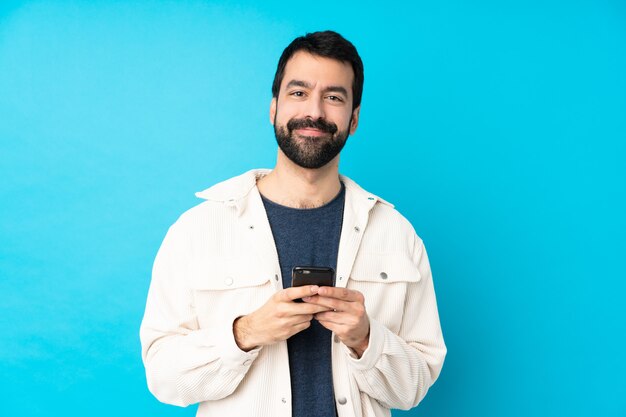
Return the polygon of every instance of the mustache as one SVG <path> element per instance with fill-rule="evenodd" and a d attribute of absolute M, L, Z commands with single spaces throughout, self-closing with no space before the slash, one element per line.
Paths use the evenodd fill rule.
<path fill-rule="evenodd" d="M 337 125 L 331 122 L 327 122 L 326 120 L 322 119 L 313 120 L 308 118 L 306 119 L 290 119 L 286 126 L 290 133 L 291 132 L 296 129 L 313 128 L 332 135 L 336 133 L 338 129 Z"/>

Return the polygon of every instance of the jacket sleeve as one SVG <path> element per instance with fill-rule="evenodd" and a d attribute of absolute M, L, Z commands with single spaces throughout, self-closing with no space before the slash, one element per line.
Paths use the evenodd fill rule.
<path fill-rule="evenodd" d="M 231 394 L 239 384 L 258 355 L 259 349 L 246 352 L 240 350 L 235 341 L 232 329 L 232 320 L 226 320 L 221 327 L 200 329 L 193 303 L 193 296 L 188 277 L 191 254 L 190 237 L 178 223 L 170 228 L 155 259 L 145 312 L 140 331 L 142 354 L 149 390 L 159 401 L 180 406 L 185 406 L 203 401 L 221 399 Z"/>
<path fill-rule="evenodd" d="M 413 250 L 413 260 L 419 271 L 421 277 L 419 281 L 408 284 L 400 330 L 397 335 L 380 323 L 370 317 L 370 337 L 368 347 L 360 358 L 356 358 L 353 351 L 345 347 L 348 358 L 348 364 L 360 390 L 375 399 L 387 408 L 409 409 L 417 405 L 424 397 L 439 375 L 447 352 L 440 325 L 431 271 L 427 255 L 421 239 L 415 235 L 415 244 Z"/>

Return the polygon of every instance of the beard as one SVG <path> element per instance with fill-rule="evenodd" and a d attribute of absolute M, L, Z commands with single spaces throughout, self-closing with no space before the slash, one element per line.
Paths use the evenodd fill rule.
<path fill-rule="evenodd" d="M 335 123 L 328 122 L 321 118 L 317 120 L 307 119 L 292 119 L 284 126 L 277 125 L 275 116 L 274 125 L 274 131 L 278 145 L 281 150 L 292 162 L 301 167 L 309 169 L 315 169 L 323 167 L 338 155 L 343 148 L 349 135 L 349 127 L 344 131 L 339 131 Z M 299 137 L 294 137 L 293 131 L 301 128 L 313 128 L 325 133 L 320 136 L 310 136 L 296 135 Z M 352 116 L 348 125 L 351 125 Z"/>

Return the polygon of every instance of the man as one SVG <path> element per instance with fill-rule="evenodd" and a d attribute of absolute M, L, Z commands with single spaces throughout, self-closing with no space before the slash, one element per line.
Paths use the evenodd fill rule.
<path fill-rule="evenodd" d="M 274 170 L 254 170 L 211 187 L 197 195 L 206 201 L 183 214 L 168 232 L 156 258 L 140 336 L 149 389 L 160 401 L 183 406 L 200 402 L 199 416 L 389 416 L 391 408 L 408 409 L 418 404 L 439 375 L 446 352 L 440 327 L 430 267 L 424 246 L 409 223 L 389 204 L 338 173 L 339 152 L 358 126 L 363 79 L 363 64 L 354 46 L 335 32 L 325 31 L 296 38 L 282 53 L 274 80 L 270 114 L 279 147 Z M 291 271 L 294 266 L 321 266 L 336 269 L 335 286 L 291 286 Z"/>

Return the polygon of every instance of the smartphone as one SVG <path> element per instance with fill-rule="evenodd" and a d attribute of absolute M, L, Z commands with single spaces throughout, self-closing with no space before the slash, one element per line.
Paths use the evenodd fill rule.
<path fill-rule="evenodd" d="M 292 287 L 297 287 L 307 285 L 330 286 L 334 286 L 335 280 L 335 272 L 333 268 L 329 267 L 299 266 L 297 266 L 292 269 Z M 302 302 L 301 298 L 294 301 Z"/>

